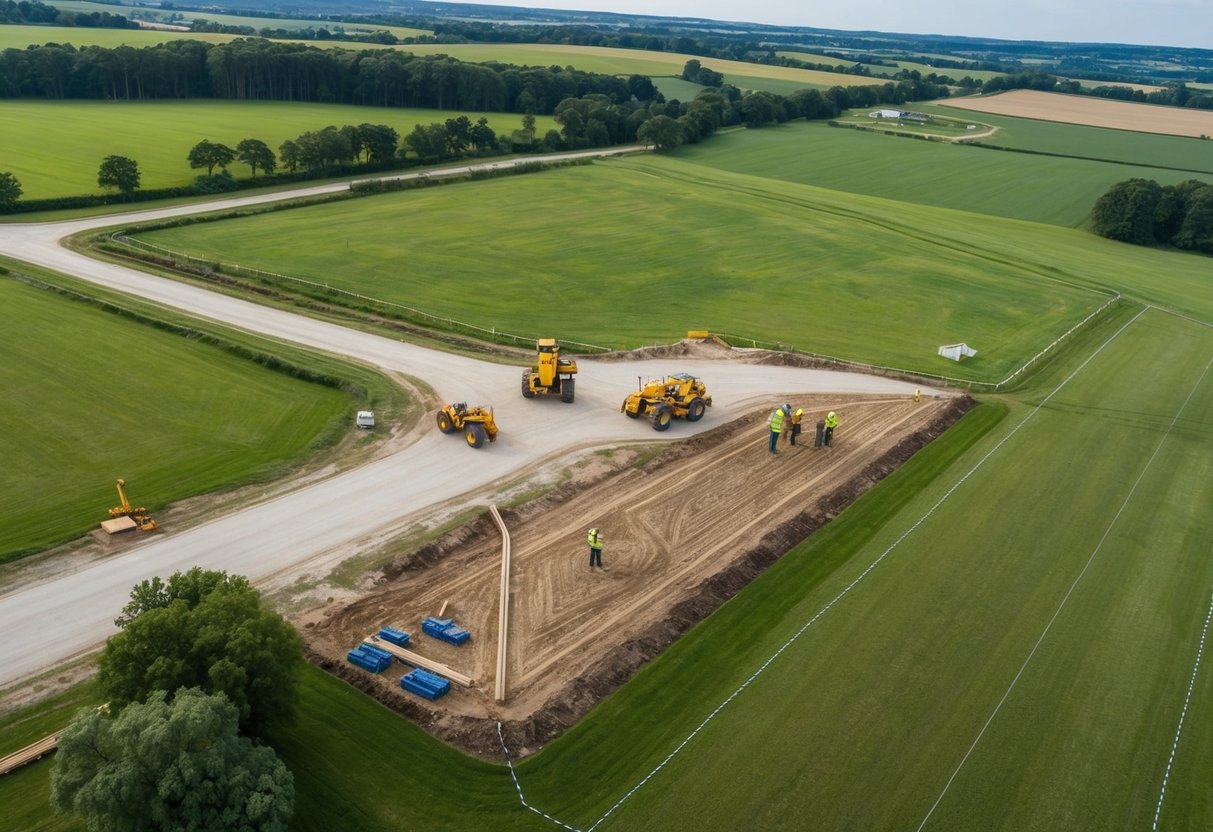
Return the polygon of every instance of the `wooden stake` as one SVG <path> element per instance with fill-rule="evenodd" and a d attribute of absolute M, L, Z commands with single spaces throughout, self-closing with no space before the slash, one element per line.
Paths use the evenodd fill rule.
<path fill-rule="evenodd" d="M 490 511 L 502 534 L 502 565 L 500 585 L 499 618 L 499 635 L 495 690 L 495 700 L 499 703 L 504 703 L 506 698 L 507 644 L 508 639 L 509 587 L 511 548 L 509 533 L 495 505 L 492 505 Z"/>

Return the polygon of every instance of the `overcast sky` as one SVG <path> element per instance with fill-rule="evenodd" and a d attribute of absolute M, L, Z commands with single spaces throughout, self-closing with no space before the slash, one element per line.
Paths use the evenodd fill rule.
<path fill-rule="evenodd" d="M 864 30 L 1075 42 L 1102 42 L 1181 46 L 1213 49 L 1213 0 L 930 0 L 924 3 L 879 0 L 695 0 L 480 0 L 489 4 L 544 8 L 571 9 L 704 18 L 859 31 Z"/>

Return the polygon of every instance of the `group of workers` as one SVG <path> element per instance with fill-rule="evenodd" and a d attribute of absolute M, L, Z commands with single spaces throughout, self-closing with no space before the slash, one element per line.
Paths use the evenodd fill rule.
<path fill-rule="evenodd" d="M 797 438 L 800 434 L 804 411 L 801 407 L 793 411 L 790 404 L 784 404 L 773 412 L 767 423 L 770 431 L 769 446 L 769 453 L 773 455 L 778 453 L 777 447 L 782 434 L 787 433 L 791 445 L 797 445 Z M 835 411 L 829 411 L 824 420 L 818 423 L 819 436 L 815 444 L 827 447 L 831 445 L 833 433 L 838 424 L 838 417 Z"/>
<path fill-rule="evenodd" d="M 794 412 L 790 404 L 784 404 L 773 412 L 768 423 L 770 431 L 769 453 L 778 454 L 777 446 L 782 434 L 788 433 L 790 445 L 796 445 L 801 431 L 804 409 L 798 407 Z M 602 556 L 605 540 L 598 528 L 590 528 L 587 535 L 587 542 L 589 549 L 589 567 L 603 568 Z M 833 434 L 839 423 L 837 413 L 831 410 L 817 426 L 820 434 L 820 441 L 814 443 L 827 447 L 831 445 Z"/>

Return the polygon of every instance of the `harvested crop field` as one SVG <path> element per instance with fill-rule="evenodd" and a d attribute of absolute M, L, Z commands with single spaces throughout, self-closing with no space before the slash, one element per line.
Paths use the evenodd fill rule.
<path fill-rule="evenodd" d="M 938 102 L 943 106 L 987 113 L 1090 126 L 1191 137 L 1213 136 L 1213 111 L 1188 109 L 1030 90 L 1015 90 L 987 97 L 964 98 Z"/>
<path fill-rule="evenodd" d="M 688 629 L 716 609 L 783 554 L 946 429 L 972 405 L 967 397 L 913 401 L 912 397 L 820 395 L 797 400 L 806 410 L 805 433 L 796 449 L 783 442 L 776 458 L 767 454 L 766 408 L 667 449 L 644 465 L 624 464 L 594 482 L 570 485 L 519 508 L 502 512 L 513 542 L 506 703 L 494 702 L 501 553 L 501 536 L 487 514 L 387 567 L 373 590 L 355 602 L 331 608 L 303 629 L 312 659 L 410 717 L 437 736 L 475 754 L 498 754 L 497 719 L 502 721 L 512 749 L 528 755 L 562 732 Z M 402 692 L 397 683 L 406 666 L 398 664 L 376 676 L 348 665 L 344 653 L 386 624 L 411 632 L 413 650 L 475 680 L 472 688 L 453 686 L 450 694 L 432 704 Z M 460 648 L 421 634 L 420 620 L 439 611 L 448 602 L 446 614 L 473 634 Z M 812 448 L 813 427 L 829 408 L 838 411 L 841 423 L 832 448 Z M 603 570 L 589 568 L 585 532 L 596 525 L 606 538 Z"/>

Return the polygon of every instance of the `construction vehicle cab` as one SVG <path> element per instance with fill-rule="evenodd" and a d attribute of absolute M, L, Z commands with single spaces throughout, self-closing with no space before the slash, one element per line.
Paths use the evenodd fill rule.
<path fill-rule="evenodd" d="M 537 363 L 525 370 L 522 375 L 521 389 L 523 397 L 532 398 L 542 395 L 559 395 L 563 402 L 573 403 L 575 394 L 575 381 L 573 377 L 578 371 L 575 361 L 560 357 L 560 348 L 555 339 L 546 338 L 537 340 Z"/>
<path fill-rule="evenodd" d="M 707 394 L 706 386 L 699 378 L 684 373 L 667 376 L 663 379 L 653 378 L 639 385 L 639 389 L 627 396 L 620 409 L 631 418 L 639 418 L 647 414 L 655 430 L 664 431 L 668 429 L 673 418 L 684 418 L 692 422 L 700 420 L 712 402 L 711 396 Z"/>
<path fill-rule="evenodd" d="M 112 521 L 121 518 L 127 518 L 134 523 L 133 527 L 129 525 L 122 526 L 114 525 L 107 529 L 107 523 L 102 524 L 103 529 L 110 532 L 118 532 L 133 528 L 143 532 L 154 531 L 157 527 L 155 521 L 148 515 L 144 507 L 133 507 L 128 499 L 124 489 L 125 479 L 117 479 L 116 487 L 121 503 L 118 507 L 110 508 L 108 512 Z"/>
<path fill-rule="evenodd" d="M 494 442 L 499 434 L 491 408 L 475 407 L 469 408 L 466 403 L 459 402 L 447 405 L 436 414 L 437 424 L 440 431 L 447 434 L 463 431 L 467 444 L 473 448 L 481 448 L 487 441 Z"/>

